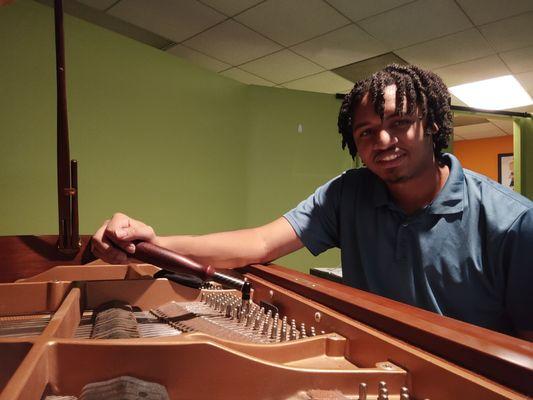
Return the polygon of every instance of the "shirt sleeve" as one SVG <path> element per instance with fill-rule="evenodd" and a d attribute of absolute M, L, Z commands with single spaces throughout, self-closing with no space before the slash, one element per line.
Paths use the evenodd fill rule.
<path fill-rule="evenodd" d="M 338 220 L 339 212 L 340 198 L 343 174 L 331 180 L 319 188 L 310 196 L 293 209 L 285 214 L 284 217 L 291 225 L 302 242 L 308 249 L 315 256 L 330 248 L 339 246 L 339 224 Z"/>
<path fill-rule="evenodd" d="M 516 220 L 507 233 L 506 242 L 506 253 L 508 273 L 507 277 L 506 300 L 506 308 L 516 330 L 533 331 L 533 262 L 533 208 L 526 211 Z"/>

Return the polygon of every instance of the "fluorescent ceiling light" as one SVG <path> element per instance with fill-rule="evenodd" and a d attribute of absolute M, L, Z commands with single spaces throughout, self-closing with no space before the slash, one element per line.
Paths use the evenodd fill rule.
<path fill-rule="evenodd" d="M 460 85 L 449 88 L 450 92 L 470 107 L 492 110 L 498 110 L 518 107 L 533 104 L 532 98 L 512 75 L 501 76 L 501 77 L 484 80 Z"/>

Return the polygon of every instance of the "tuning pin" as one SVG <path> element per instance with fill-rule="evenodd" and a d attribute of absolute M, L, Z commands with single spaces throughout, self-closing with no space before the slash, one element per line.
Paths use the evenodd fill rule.
<path fill-rule="evenodd" d="M 301 323 L 300 328 L 300 333 L 302 338 L 306 338 L 307 336 L 306 328 L 305 327 L 305 323 Z"/>
<path fill-rule="evenodd" d="M 310 336 L 312 336 L 312 337 L 316 336 L 316 333 L 315 328 L 313 325 L 310 329 Z"/>
<path fill-rule="evenodd" d="M 271 338 L 274 339 L 276 338 L 278 328 L 278 324 L 277 320 L 274 320 L 272 324 L 271 333 Z"/>
<path fill-rule="evenodd" d="M 264 325 L 263 319 L 260 313 L 256 318 L 253 329 L 256 330 L 258 330 L 259 329 L 261 324 L 263 323 Z"/>
<path fill-rule="evenodd" d="M 282 340 L 286 340 L 287 334 L 287 327 L 285 323 L 283 326 L 282 324 L 281 333 L 281 338 Z"/>
<path fill-rule="evenodd" d="M 229 318 L 230 316 L 231 318 L 232 312 L 232 308 L 231 304 L 227 303 L 229 304 L 226 304 L 225 309 L 225 317 Z"/>
<path fill-rule="evenodd" d="M 367 400 L 367 387 L 366 383 L 360 383 L 359 386 L 359 395 L 358 400 Z"/>
<path fill-rule="evenodd" d="M 385 387 L 381 387 L 379 390 L 379 394 L 378 399 L 381 400 L 387 400 L 388 398 L 388 389 Z"/>

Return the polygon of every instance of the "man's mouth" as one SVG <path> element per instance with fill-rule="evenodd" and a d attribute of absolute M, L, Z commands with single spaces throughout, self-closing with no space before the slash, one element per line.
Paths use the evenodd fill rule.
<path fill-rule="evenodd" d="M 406 153 L 402 151 L 395 151 L 393 152 L 386 152 L 379 154 L 375 157 L 375 162 L 382 166 L 386 168 L 392 168 L 398 166 L 402 162 L 404 157 Z"/>
<path fill-rule="evenodd" d="M 389 151 L 378 154 L 374 159 L 377 163 L 386 163 L 397 160 L 404 156 L 406 154 L 402 151 L 398 150 L 394 151 Z"/>

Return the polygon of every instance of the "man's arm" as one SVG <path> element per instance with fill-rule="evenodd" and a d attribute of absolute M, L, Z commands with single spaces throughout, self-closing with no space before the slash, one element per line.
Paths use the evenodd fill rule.
<path fill-rule="evenodd" d="M 110 263 L 127 263 L 127 253 L 131 254 L 135 253 L 134 240 L 144 240 L 172 250 L 206 265 L 211 265 L 218 268 L 231 268 L 256 263 L 268 262 L 300 249 L 303 245 L 290 224 L 284 218 L 280 218 L 266 225 L 254 228 L 195 236 L 171 236 L 163 237 L 157 236 L 151 227 L 139 221 L 120 213 L 114 215 L 112 219 L 105 222 L 95 234 L 92 241 L 92 250 L 95 255 Z"/>
<path fill-rule="evenodd" d="M 531 306 L 533 303 L 533 292 L 531 289 L 533 282 L 533 265 L 531 261 L 533 257 L 533 207 L 525 212 L 518 218 L 507 232 L 504 247 L 504 253 L 508 257 L 504 259 L 506 263 L 507 281 L 505 301 L 508 314 L 513 323 L 518 336 L 529 341 L 533 341 L 533 314 Z"/>

